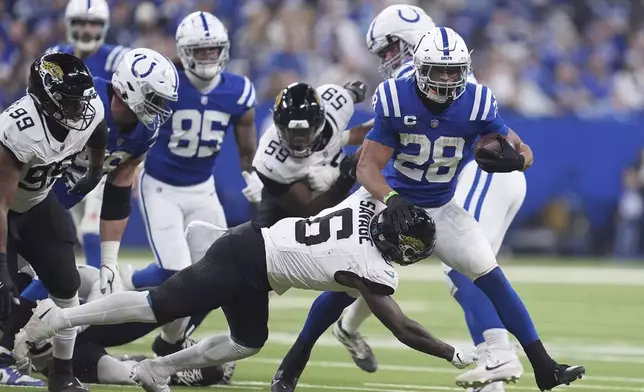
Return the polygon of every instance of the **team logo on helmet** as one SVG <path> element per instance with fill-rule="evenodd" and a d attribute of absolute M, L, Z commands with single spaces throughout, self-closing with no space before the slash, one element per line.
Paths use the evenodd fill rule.
<path fill-rule="evenodd" d="M 52 79 L 54 79 L 58 82 L 63 82 L 64 74 L 62 69 L 59 65 L 52 62 L 46 61 L 42 61 L 39 69 L 40 73 L 43 78 L 47 75 L 50 75 Z"/>

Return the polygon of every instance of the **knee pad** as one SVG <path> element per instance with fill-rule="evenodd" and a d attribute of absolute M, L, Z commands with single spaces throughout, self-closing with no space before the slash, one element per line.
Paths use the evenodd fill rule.
<path fill-rule="evenodd" d="M 77 293 L 80 286 L 80 276 L 76 268 L 74 268 L 66 279 L 56 282 L 50 282 L 50 287 L 46 287 L 52 299 L 57 299 L 55 298 L 66 300 L 70 299 L 77 298 Z"/>

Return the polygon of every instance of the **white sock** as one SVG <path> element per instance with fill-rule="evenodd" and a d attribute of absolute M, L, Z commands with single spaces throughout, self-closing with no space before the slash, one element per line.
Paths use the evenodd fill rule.
<path fill-rule="evenodd" d="M 181 318 L 173 321 L 162 326 L 160 335 L 163 340 L 168 343 L 174 344 L 184 339 L 185 334 L 190 318 Z"/>
<path fill-rule="evenodd" d="M 65 360 L 69 360 L 73 358 L 74 346 L 77 333 L 77 329 L 73 327 L 59 330 L 54 336 L 52 341 L 54 358 Z M 51 298 L 58 307 L 65 309 L 79 306 L 79 299 L 77 294 L 73 298 L 67 299 L 62 299 L 51 296 Z"/>
<path fill-rule="evenodd" d="M 354 334 L 358 332 L 359 329 L 362 324 L 372 313 L 365 300 L 360 296 L 354 303 L 349 306 L 343 315 L 341 319 L 341 326 L 344 330 L 350 334 Z"/>
<path fill-rule="evenodd" d="M 153 361 L 159 372 L 162 377 L 168 377 L 179 371 L 191 369 L 195 369 L 218 365 L 252 356 L 260 351 L 260 349 L 245 347 L 236 343 L 227 335 L 219 335 L 203 339 L 193 346 L 164 357 L 159 357 Z"/>
<path fill-rule="evenodd" d="M 512 347 L 509 340 L 509 335 L 508 331 L 504 329 L 495 328 L 493 329 L 489 329 L 483 332 L 483 335 L 486 343 L 490 350 L 508 350 Z"/>
<path fill-rule="evenodd" d="M 73 308 L 63 309 L 60 328 L 69 328 L 84 325 L 96 325 L 117 324 L 131 322 L 138 322 L 153 323 L 157 322 L 155 315 L 150 306 L 148 299 L 148 291 L 139 292 L 131 291 L 125 291 L 112 294 L 100 299 Z"/>
<path fill-rule="evenodd" d="M 99 360 L 97 366 L 97 376 L 100 384 L 130 385 L 134 385 L 135 383 L 130 377 L 133 368 L 138 362 L 130 360 L 125 361 L 121 361 L 108 355 L 104 355 Z"/>

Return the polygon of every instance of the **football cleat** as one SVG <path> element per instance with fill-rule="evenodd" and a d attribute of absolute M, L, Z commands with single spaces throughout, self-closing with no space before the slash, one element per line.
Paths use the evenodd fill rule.
<path fill-rule="evenodd" d="M 225 363 L 221 365 L 223 369 L 223 375 L 222 379 L 217 383 L 220 385 L 228 385 L 231 383 L 234 372 L 236 368 L 236 363 L 237 362 L 233 361 L 231 362 Z"/>
<path fill-rule="evenodd" d="M 523 368 L 518 358 L 514 349 L 502 350 L 493 350 L 485 349 L 483 357 L 479 362 L 477 367 L 462 374 L 456 378 L 456 385 L 465 388 L 480 388 L 492 383 L 500 381 L 508 383 L 514 383 L 519 380 L 523 373 Z"/>
<path fill-rule="evenodd" d="M 543 372 L 535 373 L 535 377 L 537 385 L 541 391 L 548 391 L 559 385 L 568 385 L 578 379 L 582 379 L 585 374 L 585 368 L 582 366 L 572 366 L 564 364 L 557 364 L 553 372 Z"/>
<path fill-rule="evenodd" d="M 51 392 L 89 392 L 89 389 L 70 373 L 61 373 L 50 370 L 48 380 L 48 390 Z"/>
<path fill-rule="evenodd" d="M 57 328 L 53 326 L 57 319 L 62 318 L 61 314 L 62 310 L 49 298 L 38 302 L 37 306 L 33 311 L 33 315 L 27 323 L 19 332 L 16 336 L 14 354 L 18 367 L 22 369 L 29 360 L 28 354 L 30 350 L 37 343 L 53 336 L 57 332 Z"/>
<path fill-rule="evenodd" d="M 141 386 L 146 392 L 171 392 L 169 385 L 170 377 L 165 378 L 156 372 L 152 360 L 144 360 L 134 366 L 130 377 L 136 384 Z"/>
<path fill-rule="evenodd" d="M 0 353 L 0 386 L 12 386 L 35 387 L 45 387 L 45 382 L 23 373 L 16 368 L 14 359 L 10 354 L 4 353 Z"/>
<path fill-rule="evenodd" d="M 376 359 L 370 347 L 360 333 L 351 334 L 344 330 L 341 325 L 342 317 L 334 324 L 332 332 L 338 341 L 343 344 L 350 354 L 355 364 L 364 371 L 372 373 L 376 371 L 378 367 Z"/>
<path fill-rule="evenodd" d="M 297 376 L 291 376 L 285 375 L 284 370 L 278 370 L 273 377 L 271 385 L 271 392 L 292 392 L 295 390 L 299 377 Z"/>
<path fill-rule="evenodd" d="M 472 388 L 468 388 L 467 387 L 466 392 L 505 392 L 504 382 L 495 382 L 488 385 L 482 387 Z"/>

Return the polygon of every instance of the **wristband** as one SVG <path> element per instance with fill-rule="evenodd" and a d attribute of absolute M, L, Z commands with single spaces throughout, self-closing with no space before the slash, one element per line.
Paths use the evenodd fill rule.
<path fill-rule="evenodd" d="M 383 201 L 386 205 L 387 203 L 387 201 L 392 197 L 399 194 L 397 192 L 392 190 L 392 191 L 383 198 Z"/>

